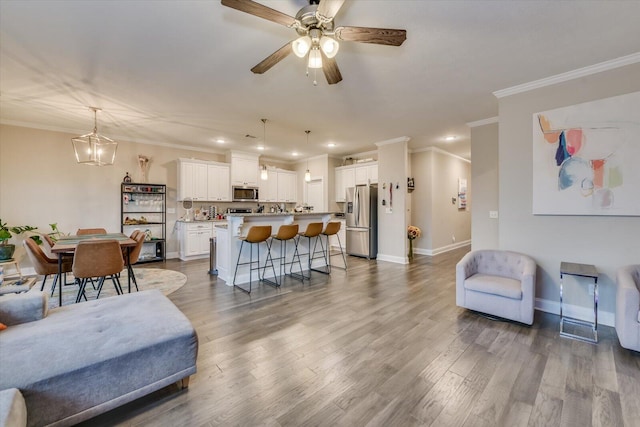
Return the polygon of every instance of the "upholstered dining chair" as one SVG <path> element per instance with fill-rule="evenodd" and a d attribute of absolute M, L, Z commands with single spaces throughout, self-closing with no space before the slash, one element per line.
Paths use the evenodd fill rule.
<path fill-rule="evenodd" d="M 83 229 L 81 228 L 76 231 L 76 235 L 98 234 L 107 234 L 107 233 L 106 229 L 102 228 L 87 228 Z"/>
<path fill-rule="evenodd" d="M 58 262 L 57 258 L 49 257 L 37 243 L 32 239 L 26 238 L 23 243 L 27 254 L 37 274 L 44 276 L 40 291 L 43 291 L 48 275 L 55 275 L 51 291 L 51 296 L 54 293 L 56 285 L 61 279 L 58 273 Z M 62 271 L 65 275 L 72 270 L 72 264 L 71 259 L 63 259 L 62 267 Z M 63 280 L 61 287 L 64 283 Z"/>
<path fill-rule="evenodd" d="M 97 240 L 93 241 L 83 241 L 78 244 L 75 252 L 72 270 L 75 277 L 79 284 L 79 290 L 75 302 L 79 302 L 83 297 L 86 298 L 85 291 L 86 285 L 90 278 L 99 277 L 98 286 L 98 293 L 95 299 L 99 298 L 106 277 L 110 278 L 118 295 L 122 294 L 122 289 L 117 275 L 124 269 L 124 262 L 119 242 L 115 240 Z"/>
<path fill-rule="evenodd" d="M 138 287 L 137 282 L 133 268 L 133 264 L 137 263 L 145 240 L 145 233 L 135 230 L 130 237 L 131 239 L 136 241 L 136 247 L 130 248 L 129 257 L 129 262 L 127 265 L 128 273 L 130 277 L 136 288 L 136 291 L 140 291 Z M 127 255 L 127 249 L 123 247 L 123 258 L 126 259 Z"/>

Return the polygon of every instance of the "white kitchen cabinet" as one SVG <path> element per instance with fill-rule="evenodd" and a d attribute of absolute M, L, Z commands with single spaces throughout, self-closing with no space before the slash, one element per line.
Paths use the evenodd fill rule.
<path fill-rule="evenodd" d="M 205 258 L 209 255 L 210 247 L 210 238 L 214 236 L 213 222 L 181 222 L 179 225 L 179 258 L 184 261 L 201 258 Z"/>
<path fill-rule="evenodd" d="M 372 184 L 377 183 L 378 179 L 378 168 L 377 164 L 358 165 L 354 167 L 355 173 L 355 185 L 361 185 Z"/>
<path fill-rule="evenodd" d="M 294 203 L 297 201 L 297 183 L 296 181 L 297 175 L 295 172 L 283 171 L 277 171 L 277 202 Z"/>
<path fill-rule="evenodd" d="M 274 169 L 268 169 L 268 180 L 260 180 L 259 191 L 259 201 L 261 202 L 274 203 L 279 201 L 277 199 L 278 195 L 278 180 L 277 176 L 278 172 Z"/>
<path fill-rule="evenodd" d="M 365 166 L 367 173 L 367 178 L 369 183 L 371 184 L 378 183 L 378 167 L 377 162 L 376 164 L 372 164 L 367 166 Z"/>
<path fill-rule="evenodd" d="M 207 201 L 231 201 L 230 192 L 230 169 L 228 165 L 220 164 L 207 164 Z"/>
<path fill-rule="evenodd" d="M 343 174 L 341 169 L 337 168 L 335 170 L 334 188 L 335 190 L 335 202 L 344 202 L 346 197 L 343 184 Z"/>
<path fill-rule="evenodd" d="M 258 187 L 259 177 L 259 156 L 250 153 L 234 152 L 232 151 L 227 154 L 227 160 L 231 165 L 231 184 L 237 186 Z"/>
<path fill-rule="evenodd" d="M 378 182 L 378 167 L 377 162 L 364 165 L 352 165 L 339 167 L 335 168 L 335 192 L 336 202 L 346 202 L 346 189 L 358 185 L 374 184 Z"/>
<path fill-rule="evenodd" d="M 207 165 L 205 162 L 201 162 L 179 159 L 178 164 L 178 200 L 183 200 L 187 198 L 190 198 L 194 200 L 207 200 Z"/>

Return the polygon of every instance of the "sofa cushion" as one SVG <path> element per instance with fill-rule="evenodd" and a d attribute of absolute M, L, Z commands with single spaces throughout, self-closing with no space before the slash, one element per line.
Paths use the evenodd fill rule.
<path fill-rule="evenodd" d="M 0 321 L 8 326 L 16 325 L 40 320 L 47 316 L 48 310 L 48 293 L 38 291 L 36 292 L 30 292 L 19 294 L 11 294 L 0 296 Z"/>
<path fill-rule="evenodd" d="M 68 426 L 127 402 L 194 373 L 197 350 L 197 337 L 191 323 L 175 305 L 158 290 L 150 290 L 75 304 L 54 309 L 42 320 L 10 327 L 0 335 L 0 366 L 12 368 L 3 370 L 0 376 L 0 389 L 12 387 L 20 389 L 27 404 L 29 426 L 47 425 L 62 419 Z"/>
<path fill-rule="evenodd" d="M 464 281 L 464 287 L 469 290 L 496 295 L 508 298 L 522 300 L 522 294 L 521 283 L 519 280 L 498 276 L 479 273 L 471 276 Z"/>

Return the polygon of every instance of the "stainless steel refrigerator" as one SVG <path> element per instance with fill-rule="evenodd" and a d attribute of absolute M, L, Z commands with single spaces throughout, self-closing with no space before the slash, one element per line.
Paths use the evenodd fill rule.
<path fill-rule="evenodd" d="M 378 194 L 377 185 L 357 185 L 359 186 L 347 188 L 345 212 L 346 224 L 346 248 L 347 254 L 364 257 L 371 259 L 377 257 L 377 206 Z"/>

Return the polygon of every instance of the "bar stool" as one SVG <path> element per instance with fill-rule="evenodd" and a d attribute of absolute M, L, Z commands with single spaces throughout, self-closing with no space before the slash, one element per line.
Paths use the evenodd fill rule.
<path fill-rule="evenodd" d="M 305 276 L 302 273 L 301 276 L 305 279 L 310 279 L 310 275 L 312 270 L 316 270 L 311 268 L 312 260 L 315 259 L 316 249 L 320 234 L 321 234 L 324 227 L 324 223 L 320 222 L 318 223 L 309 223 L 305 231 L 298 234 L 298 242 L 297 246 L 299 246 L 299 242 L 301 238 L 306 237 L 308 240 L 308 244 L 309 252 L 301 255 L 308 255 L 308 262 L 309 276 Z M 315 242 L 312 251 L 311 244 L 311 239 L 316 237 Z M 322 248 L 323 246 L 322 241 L 320 241 Z M 298 251 L 298 257 L 300 254 Z M 321 250 L 324 252 L 324 249 Z"/>
<path fill-rule="evenodd" d="M 281 225 L 278 230 L 277 234 L 272 235 L 272 240 L 280 241 L 280 256 L 276 259 L 280 261 L 279 268 L 280 277 L 282 277 L 284 270 L 286 276 L 286 265 L 290 263 L 290 268 L 289 275 L 297 278 L 302 281 L 304 281 L 302 266 L 298 249 L 297 240 L 294 238 L 298 235 L 299 225 L 297 224 L 291 224 L 289 225 Z M 287 262 L 286 258 L 287 250 L 287 242 L 293 240 L 295 248 L 291 262 Z M 292 269 L 296 260 L 296 256 L 300 269 L 300 273 L 293 273 Z M 263 278 L 264 276 L 264 269 L 263 271 Z M 266 263 L 264 268 L 266 269 Z"/>
<path fill-rule="evenodd" d="M 326 237 L 326 253 L 325 260 L 327 267 L 327 273 L 330 274 L 332 265 L 331 262 L 331 256 L 337 255 L 339 254 L 331 254 L 331 249 L 329 241 L 330 237 L 334 235 L 337 237 L 341 255 L 343 259 L 344 265 L 344 270 L 347 270 L 347 264 L 346 259 L 343 248 L 341 244 L 340 238 L 338 233 L 340 229 L 341 223 L 339 222 L 329 222 L 324 230 L 321 234 Z"/>
<path fill-rule="evenodd" d="M 271 235 L 272 226 L 252 226 L 245 237 L 241 239 L 241 246 L 239 252 L 235 270 L 233 282 L 234 288 L 236 287 L 250 294 L 252 287 L 252 270 L 258 270 L 258 280 L 278 287 L 279 285 L 270 251 L 270 243 L 268 239 Z M 264 271 L 262 279 L 260 276 L 260 251 L 259 244 L 265 242 L 267 249 L 267 257 L 265 263 L 265 270 L 268 263 L 270 263 L 274 274 L 274 281 L 264 278 Z M 248 290 L 236 284 L 236 278 L 239 265 L 249 265 L 249 270 L 250 278 Z M 242 254 L 242 250 L 245 242 L 250 244 L 250 262 L 240 263 L 240 259 Z M 257 251 L 257 261 L 253 261 L 253 246 L 258 244 Z M 255 268 L 253 266 L 254 262 L 259 265 Z"/>

